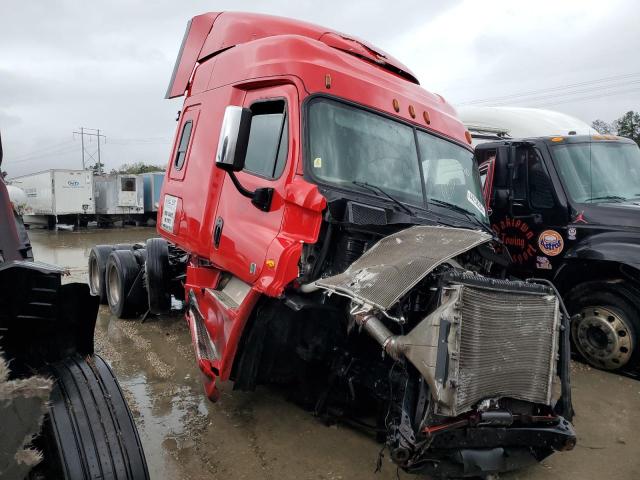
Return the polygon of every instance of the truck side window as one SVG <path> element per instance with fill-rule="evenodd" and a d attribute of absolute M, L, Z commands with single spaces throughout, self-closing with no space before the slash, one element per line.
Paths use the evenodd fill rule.
<path fill-rule="evenodd" d="M 278 178 L 282 173 L 286 163 L 288 143 L 288 123 L 285 110 L 286 106 L 284 100 L 259 102 L 252 105 L 251 109 L 253 114 L 245 162 L 244 170 L 262 177 L 273 179 Z"/>
<path fill-rule="evenodd" d="M 544 209 L 553 208 L 555 205 L 553 193 L 553 188 L 547 171 L 537 150 L 529 148 L 527 152 L 529 200 L 532 208 Z"/>
<path fill-rule="evenodd" d="M 527 185 L 527 165 L 528 147 L 519 147 L 516 151 L 516 156 L 515 163 L 513 166 L 513 173 L 512 182 L 514 200 L 521 201 L 526 201 Z"/>
<path fill-rule="evenodd" d="M 185 161 L 187 149 L 189 144 L 190 137 L 192 129 L 192 121 L 190 120 L 184 124 L 181 136 L 174 163 L 176 170 L 180 170 L 183 166 Z"/>

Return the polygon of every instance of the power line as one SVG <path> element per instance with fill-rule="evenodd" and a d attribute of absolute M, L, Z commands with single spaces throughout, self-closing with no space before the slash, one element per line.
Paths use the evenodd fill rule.
<path fill-rule="evenodd" d="M 556 86 L 543 89 L 529 91 L 493 97 L 489 97 L 481 99 L 469 100 L 457 103 L 458 106 L 473 105 L 483 103 L 488 103 L 500 101 L 511 100 L 515 98 L 524 97 L 557 91 L 568 90 L 577 87 L 593 85 L 636 77 L 640 75 L 640 71 L 635 73 L 633 73 L 608 77 L 570 84 Z M 610 87 L 612 85 L 605 85 L 596 88 Z M 623 85 L 628 82 L 623 82 L 619 86 Z M 560 94 L 565 93 L 569 93 L 567 92 L 560 92 Z M 635 83 L 635 80 L 630 82 L 631 83 Z"/>
<path fill-rule="evenodd" d="M 62 147 L 57 149 L 44 152 L 17 159 L 12 159 L 7 161 L 6 164 L 11 164 L 29 162 L 34 160 L 38 160 L 46 157 L 68 153 L 76 150 L 76 146 L 66 147 Z"/>
<path fill-rule="evenodd" d="M 636 84 L 640 84 L 640 80 L 636 80 L 634 81 L 626 82 L 619 84 L 608 85 L 595 88 L 586 88 L 570 91 L 572 92 L 564 92 L 553 94 L 549 94 L 529 97 L 518 100 L 519 99 L 513 99 L 509 101 L 504 101 L 492 103 L 495 106 L 501 106 L 513 103 L 535 102 L 550 99 L 570 99 L 572 96 L 584 94 L 596 94 L 601 91 L 606 92 L 613 88 L 620 88 Z"/>
<path fill-rule="evenodd" d="M 640 92 L 640 87 L 631 89 L 598 94 L 568 99 L 560 99 L 557 101 L 548 102 L 544 103 L 529 105 L 531 107 L 538 107 L 551 106 L 559 104 L 569 103 L 577 101 L 596 99 L 623 94 L 631 93 Z"/>
<path fill-rule="evenodd" d="M 48 150 L 55 149 L 59 148 L 59 147 L 73 143 L 73 140 L 68 140 L 66 141 L 57 143 L 43 146 L 37 148 L 27 153 L 24 153 L 11 158 L 14 160 L 17 160 L 31 156 Z"/>

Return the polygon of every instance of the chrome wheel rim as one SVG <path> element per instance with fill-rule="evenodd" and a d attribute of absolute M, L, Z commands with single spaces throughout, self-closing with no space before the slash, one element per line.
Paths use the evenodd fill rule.
<path fill-rule="evenodd" d="M 90 258 L 89 269 L 89 281 L 91 293 L 95 295 L 99 295 L 99 284 L 100 286 L 99 277 L 99 271 L 97 263 L 97 258 L 93 256 Z"/>
<path fill-rule="evenodd" d="M 109 304 L 113 306 L 119 304 L 121 287 L 120 282 L 120 278 L 118 274 L 117 269 L 114 264 L 110 264 L 107 274 L 107 281 L 108 289 L 107 289 Z"/>
<path fill-rule="evenodd" d="M 599 306 L 584 307 L 580 312 L 580 318 L 572 323 L 572 331 L 575 344 L 578 350 L 587 361 L 595 367 L 610 370 L 618 369 L 628 363 L 633 353 L 633 333 L 628 322 L 622 314 L 616 310 Z"/>

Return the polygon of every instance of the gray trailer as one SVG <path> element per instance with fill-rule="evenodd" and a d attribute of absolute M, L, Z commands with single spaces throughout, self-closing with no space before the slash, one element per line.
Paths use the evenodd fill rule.
<path fill-rule="evenodd" d="M 147 217 L 155 217 L 157 213 L 160 199 L 161 192 L 165 174 L 164 172 L 151 172 L 142 174 L 144 190 L 144 212 Z"/>
<path fill-rule="evenodd" d="M 99 225 L 113 223 L 117 221 L 142 221 L 144 214 L 144 197 L 143 180 L 140 175 L 128 174 L 108 174 L 94 176 L 95 208 L 97 220 Z"/>

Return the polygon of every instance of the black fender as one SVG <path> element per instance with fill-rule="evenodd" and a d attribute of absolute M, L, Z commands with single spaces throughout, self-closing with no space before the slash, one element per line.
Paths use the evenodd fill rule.
<path fill-rule="evenodd" d="M 563 261 L 554 276 L 553 280 L 561 292 L 565 292 L 576 284 L 593 280 L 607 281 L 625 279 L 629 281 L 629 285 L 640 294 L 640 234 L 635 232 L 605 232 L 587 236 L 564 253 Z"/>
<path fill-rule="evenodd" d="M 616 262 L 640 270 L 640 233 L 632 232 L 605 232 L 588 236 L 575 245 L 565 253 L 564 260 L 594 260 Z"/>

